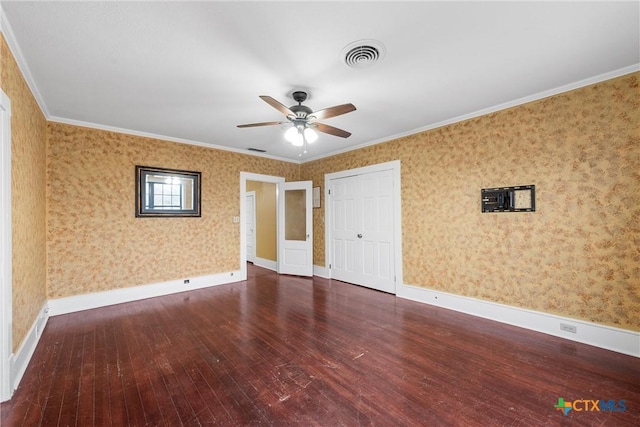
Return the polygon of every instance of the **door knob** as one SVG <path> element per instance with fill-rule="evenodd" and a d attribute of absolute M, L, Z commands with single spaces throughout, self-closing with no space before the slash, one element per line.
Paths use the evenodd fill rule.
<path fill-rule="evenodd" d="M 357 234 L 358 239 L 359 238 L 362 238 L 363 237 L 362 234 Z"/>

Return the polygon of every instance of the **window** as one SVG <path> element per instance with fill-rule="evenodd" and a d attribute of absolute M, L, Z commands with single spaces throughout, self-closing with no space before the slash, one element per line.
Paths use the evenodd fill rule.
<path fill-rule="evenodd" d="M 158 210 L 182 210 L 184 205 L 183 200 L 183 184 L 179 183 L 173 183 L 172 180 L 180 180 L 176 178 L 163 178 L 165 177 L 155 176 L 148 176 L 146 185 L 147 189 L 145 200 L 145 209 Z M 156 179 L 166 180 L 166 182 L 155 182 Z"/>

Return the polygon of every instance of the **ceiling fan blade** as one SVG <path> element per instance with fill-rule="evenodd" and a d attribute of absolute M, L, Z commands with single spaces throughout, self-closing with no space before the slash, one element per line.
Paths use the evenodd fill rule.
<path fill-rule="evenodd" d="M 315 123 L 313 127 L 319 131 L 325 133 L 344 138 L 348 138 L 351 134 L 351 133 L 341 129 L 335 127 L 320 123 Z"/>
<path fill-rule="evenodd" d="M 297 115 L 293 112 L 287 107 L 278 101 L 273 98 L 269 96 L 260 96 L 261 99 L 279 111 L 286 116 L 295 116 Z"/>
<path fill-rule="evenodd" d="M 267 122 L 255 123 L 249 124 L 237 125 L 238 128 L 243 128 L 252 127 L 265 126 L 276 125 L 284 123 L 284 122 L 277 121 L 273 121 L 271 122 Z"/>
<path fill-rule="evenodd" d="M 308 116 L 310 120 L 320 120 L 337 116 L 351 112 L 357 109 L 353 104 L 349 103 L 327 108 L 314 112 Z"/>

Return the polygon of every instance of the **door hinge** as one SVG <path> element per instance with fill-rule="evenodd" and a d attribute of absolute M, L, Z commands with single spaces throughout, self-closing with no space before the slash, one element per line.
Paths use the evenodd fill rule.
<path fill-rule="evenodd" d="M 329 263 L 329 269 L 333 268 L 332 267 L 331 263 L 330 265 Z"/>
<path fill-rule="evenodd" d="M 332 190 L 328 189 L 328 195 L 331 195 L 331 191 Z"/>

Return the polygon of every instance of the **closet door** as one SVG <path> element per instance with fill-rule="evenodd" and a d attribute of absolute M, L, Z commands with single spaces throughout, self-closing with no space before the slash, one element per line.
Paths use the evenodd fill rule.
<path fill-rule="evenodd" d="M 332 247 L 331 274 L 332 278 L 395 294 L 394 266 L 393 199 L 393 175 L 391 170 L 379 171 L 330 180 L 331 216 L 331 241 Z"/>

